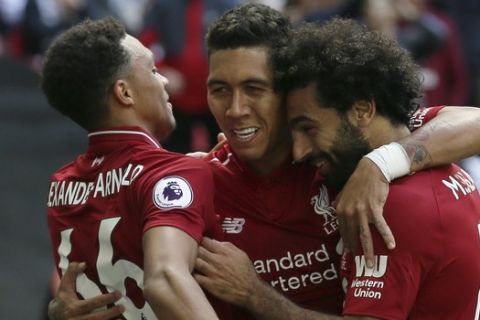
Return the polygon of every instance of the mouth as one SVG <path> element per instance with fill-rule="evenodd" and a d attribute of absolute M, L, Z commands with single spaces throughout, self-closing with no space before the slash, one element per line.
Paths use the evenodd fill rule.
<path fill-rule="evenodd" d="M 312 159 L 310 162 L 311 165 L 315 166 L 322 175 L 325 176 L 330 172 L 331 168 L 331 162 L 327 159 L 323 157 L 321 158 Z"/>
<path fill-rule="evenodd" d="M 260 128 L 254 127 L 246 127 L 248 128 L 236 129 L 232 129 L 231 132 L 236 139 L 237 140 L 241 142 L 247 142 L 253 140 L 255 136 L 259 129 Z"/>

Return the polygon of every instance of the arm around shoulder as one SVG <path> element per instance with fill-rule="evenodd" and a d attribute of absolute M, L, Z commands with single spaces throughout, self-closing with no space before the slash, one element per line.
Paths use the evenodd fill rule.
<path fill-rule="evenodd" d="M 480 120 L 480 108 L 454 106 L 456 107 L 447 106 L 440 110 L 436 116 L 424 125 L 405 138 L 398 141 L 405 149 L 411 160 L 410 172 L 414 172 L 435 166 L 442 165 L 457 161 L 473 155 L 480 154 Z"/>

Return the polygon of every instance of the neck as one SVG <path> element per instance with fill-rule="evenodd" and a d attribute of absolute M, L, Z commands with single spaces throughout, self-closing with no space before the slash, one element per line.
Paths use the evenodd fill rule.
<path fill-rule="evenodd" d="M 286 162 L 292 159 L 291 152 L 291 143 L 289 142 L 280 144 L 272 149 L 267 151 L 265 155 L 261 158 L 257 160 L 242 160 L 249 168 L 257 174 L 261 176 L 266 176 L 277 170 L 283 166 Z"/>
<path fill-rule="evenodd" d="M 139 127 L 147 131 L 151 135 L 157 138 L 159 138 L 155 129 L 152 125 L 142 119 L 138 115 L 135 111 L 135 108 L 130 108 L 122 107 L 117 105 L 115 108 L 111 108 L 110 114 L 108 118 L 104 121 L 103 126 L 106 127 Z"/>
<path fill-rule="evenodd" d="M 406 125 L 393 125 L 390 121 L 382 117 L 375 120 L 375 125 L 371 126 L 371 129 L 369 133 L 369 143 L 372 148 L 376 148 L 381 146 L 392 142 L 397 141 L 409 135 L 410 131 Z"/>
<path fill-rule="evenodd" d="M 245 161 L 246 165 L 253 171 L 257 174 L 261 176 L 266 176 L 277 170 L 283 166 L 287 161 L 291 160 L 292 156 L 291 155 L 291 149 L 289 149 L 282 153 L 283 154 L 276 153 L 274 157 L 265 157 L 259 160 L 253 161 Z"/>

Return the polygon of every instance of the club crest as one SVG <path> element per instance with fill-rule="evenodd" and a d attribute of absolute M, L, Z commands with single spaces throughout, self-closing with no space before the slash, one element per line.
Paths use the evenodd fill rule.
<path fill-rule="evenodd" d="M 310 203 L 313 207 L 315 213 L 323 217 L 324 221 L 323 225 L 324 231 L 328 234 L 335 232 L 338 228 L 338 221 L 335 213 L 335 209 L 331 206 L 329 197 L 327 189 L 324 185 L 320 185 L 319 194 L 312 197 Z"/>

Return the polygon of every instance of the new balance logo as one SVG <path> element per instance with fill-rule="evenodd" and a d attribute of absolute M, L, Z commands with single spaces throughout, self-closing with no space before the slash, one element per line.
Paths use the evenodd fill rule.
<path fill-rule="evenodd" d="M 362 254 L 362 256 L 355 256 L 356 272 L 356 277 L 360 277 L 362 276 L 379 278 L 383 276 L 386 272 L 388 256 L 380 255 L 382 256 L 375 256 L 374 264 L 374 268 L 367 268 L 365 258 Z"/>
<path fill-rule="evenodd" d="M 101 164 L 104 160 L 104 156 L 100 157 L 96 157 L 93 161 L 91 165 L 91 167 L 97 166 Z"/>
<path fill-rule="evenodd" d="M 222 224 L 222 227 L 225 233 L 232 233 L 236 234 L 241 232 L 245 223 L 245 219 L 243 218 L 227 218 L 229 217 L 225 218 Z"/>

